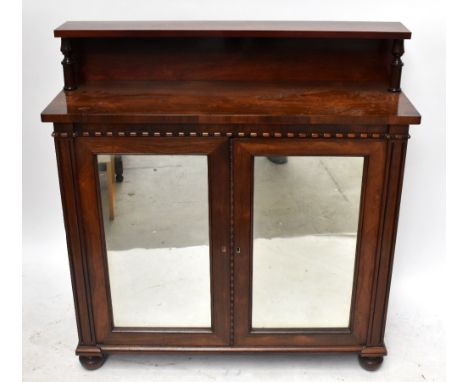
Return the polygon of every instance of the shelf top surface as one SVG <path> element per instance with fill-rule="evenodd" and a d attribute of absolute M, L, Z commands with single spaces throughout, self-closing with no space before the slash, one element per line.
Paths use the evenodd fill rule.
<path fill-rule="evenodd" d="M 411 33 L 401 22 L 369 22 L 347 21 L 68 21 L 54 30 L 54 37 L 85 38 L 132 37 L 261 37 L 316 38 L 353 38 L 376 39 L 411 39 Z"/>
<path fill-rule="evenodd" d="M 390 93 L 382 84 L 366 83 L 353 84 L 322 82 L 251 82 L 229 81 L 132 81 L 130 82 L 99 82 L 86 84 L 73 91 L 61 91 L 42 113 L 42 120 L 46 122 L 67 123 L 180 123 L 207 124 L 252 123 L 284 124 L 420 124 L 420 115 L 404 93 Z"/>

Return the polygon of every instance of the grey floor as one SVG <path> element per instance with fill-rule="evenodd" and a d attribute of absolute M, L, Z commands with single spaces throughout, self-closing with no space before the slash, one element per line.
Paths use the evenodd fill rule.
<path fill-rule="evenodd" d="M 116 216 L 114 222 L 104 218 L 108 250 L 122 250 L 134 248 L 181 247 L 208 244 L 208 232 L 207 165 L 205 156 L 170 156 L 128 155 L 123 157 L 124 169 L 124 182 L 116 184 Z M 287 164 L 279 165 L 272 163 L 265 157 L 256 157 L 255 162 L 254 206 L 255 216 L 255 236 L 262 238 L 285 237 L 319 234 L 329 234 L 333 235 L 356 232 L 363 161 L 361 157 L 289 157 Z M 107 187 L 105 173 L 100 173 L 103 212 L 104 217 L 108 216 L 107 203 Z"/>
<path fill-rule="evenodd" d="M 360 381 L 374 380 L 391 381 L 443 381 L 443 349 L 440 345 L 443 332 L 438 314 L 423 300 L 429 293 L 418 293 L 418 280 L 404 280 L 394 285 L 386 336 L 390 355 L 377 375 L 360 370 L 355 355 L 314 356 L 310 355 L 202 356 L 167 355 L 150 356 L 112 355 L 100 371 L 88 372 L 82 369 L 73 353 L 77 342 L 75 320 L 64 240 L 43 243 L 45 256 L 33 256 L 40 244 L 25 248 L 24 276 L 23 367 L 25 380 L 38 381 L 63 380 L 65 372 L 67 381 L 80 380 L 118 381 L 122 380 L 259 381 L 275 380 Z M 331 314 L 337 314 L 335 324 L 348 312 L 339 307 L 346 304 L 350 293 L 361 182 L 362 160 L 358 158 L 311 158 L 291 157 L 286 165 L 276 165 L 264 158 L 257 158 L 255 163 L 254 230 L 254 298 L 257 302 L 256 322 L 261 326 L 285 326 L 293 318 L 304 324 L 311 314 L 299 314 L 314 312 L 321 306 L 320 297 L 335 296 L 336 306 L 315 315 L 323 318 L 307 322 L 320 327 Z M 106 178 L 104 173 L 100 174 L 104 223 L 115 297 L 124 307 L 121 317 L 130 321 L 144 316 L 141 309 L 156 299 L 178 301 L 176 291 L 184 288 L 193 292 L 192 301 L 163 306 L 175 316 L 202 323 L 209 305 L 207 262 L 208 228 L 206 159 L 194 156 L 189 162 L 182 158 L 133 156 L 124 158 L 124 182 L 116 185 L 116 215 L 113 221 L 108 220 Z M 165 281 L 154 286 L 155 269 L 150 264 L 156 257 L 159 264 L 165 259 L 161 280 Z M 295 294 L 285 295 L 279 292 L 295 288 Z M 290 316 L 280 314 L 295 309 L 297 314 Z M 154 317 L 156 310 L 147 310 L 147 317 Z M 182 315 L 178 307 L 185 304 L 187 309 Z M 140 293 L 132 293 L 132 288 L 140 288 Z M 268 288 L 278 293 L 263 293 Z M 135 299 L 135 295 L 142 295 L 142 300 Z M 158 315 L 161 320 L 172 318 Z"/>

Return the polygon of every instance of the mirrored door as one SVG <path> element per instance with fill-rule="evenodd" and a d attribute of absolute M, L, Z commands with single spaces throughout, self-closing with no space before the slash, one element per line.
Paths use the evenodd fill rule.
<path fill-rule="evenodd" d="M 349 328 L 354 279 L 364 157 L 324 156 L 255 156 L 253 171 L 253 206 L 252 289 L 252 329 L 281 328 Z"/>
<path fill-rule="evenodd" d="M 238 322 L 236 340 L 240 344 L 261 344 L 300 345 L 323 344 L 331 338 L 344 344 L 357 343 L 365 336 L 365 326 L 369 311 L 365 299 L 365 286 L 371 282 L 370 272 L 376 255 L 372 250 L 376 244 L 379 194 L 378 166 L 383 164 L 383 158 L 376 148 L 380 143 L 286 140 L 265 141 L 261 140 L 236 140 L 234 153 L 236 272 L 236 309 Z M 369 178 L 370 173 L 378 178 Z"/>
<path fill-rule="evenodd" d="M 172 327 L 210 329 L 212 324 L 210 269 L 208 178 L 208 163 L 206 155 L 189 155 L 125 154 L 121 155 L 97 154 L 101 213 L 105 239 L 110 294 L 114 327 L 167 328 Z M 117 159 L 121 161 L 126 174 L 121 182 L 115 182 L 115 163 Z"/>
<path fill-rule="evenodd" d="M 226 343 L 228 337 L 229 295 L 229 218 L 229 169 L 227 140 L 207 139 L 162 138 L 110 140 L 102 138 L 84 140 L 78 145 L 81 165 L 80 184 L 84 202 L 86 235 L 91 250 L 88 254 L 92 267 L 93 303 L 95 322 L 101 323 L 97 335 L 107 342 L 161 343 L 174 345 L 207 343 L 220 345 Z M 123 176 L 117 176 L 116 167 L 123 168 Z"/>

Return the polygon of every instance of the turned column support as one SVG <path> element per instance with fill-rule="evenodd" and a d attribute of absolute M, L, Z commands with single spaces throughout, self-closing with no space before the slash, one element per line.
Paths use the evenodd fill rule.
<path fill-rule="evenodd" d="M 393 59 L 391 63 L 390 81 L 389 90 L 391 92 L 400 92 L 401 90 L 400 84 L 401 80 L 402 68 L 404 64 L 401 59 L 401 57 L 404 53 L 404 40 L 398 39 L 400 40 L 394 40 L 392 50 Z"/>
<path fill-rule="evenodd" d="M 61 38 L 61 47 L 60 49 L 64 57 L 61 63 L 62 63 L 64 76 L 64 87 L 63 89 L 67 91 L 74 90 L 77 88 L 76 60 L 75 59 L 72 52 L 72 48 L 70 39 L 66 38 Z"/>

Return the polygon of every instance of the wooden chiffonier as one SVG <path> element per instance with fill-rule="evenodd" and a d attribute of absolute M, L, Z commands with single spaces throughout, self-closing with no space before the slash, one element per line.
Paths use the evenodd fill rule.
<path fill-rule="evenodd" d="M 99 368 L 110 353 L 146 353 L 191 352 L 195 353 L 350 352 L 358 354 L 362 367 L 375 371 L 386 356 L 384 333 L 409 125 L 421 123 L 419 114 L 400 88 L 404 42 L 412 34 L 400 23 L 348 22 L 67 22 L 53 32 L 62 41 L 64 88 L 42 113 L 42 121 L 53 125 L 79 339 L 76 353 L 85 369 Z"/>

